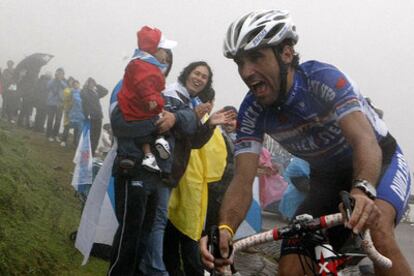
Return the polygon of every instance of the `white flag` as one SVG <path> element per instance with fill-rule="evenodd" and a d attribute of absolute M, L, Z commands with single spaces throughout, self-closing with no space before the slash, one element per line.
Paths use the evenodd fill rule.
<path fill-rule="evenodd" d="M 92 163 L 93 159 L 90 140 L 90 121 L 85 121 L 82 132 L 74 158 L 73 162 L 76 164 L 72 180 L 72 184 L 78 191 L 78 186 L 84 184 L 92 184 L 93 178 L 92 167 Z"/>

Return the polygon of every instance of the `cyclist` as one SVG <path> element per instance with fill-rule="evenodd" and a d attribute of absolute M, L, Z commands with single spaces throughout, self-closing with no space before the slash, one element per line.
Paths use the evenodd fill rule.
<path fill-rule="evenodd" d="M 345 226 L 356 234 L 369 227 L 377 249 L 392 260 L 394 266 L 388 271 L 376 267 L 376 273 L 383 275 L 411 275 L 410 269 L 395 240 L 394 228 L 401 218 L 410 192 L 410 172 L 400 148 L 387 129 L 384 123 L 366 101 L 350 78 L 332 65 L 316 61 L 310 61 L 300 64 L 298 55 L 293 48 L 299 38 L 288 11 L 270 10 L 249 13 L 234 21 L 228 28 L 224 42 L 224 55 L 234 60 L 237 65 L 240 76 L 250 90 L 243 100 L 238 117 L 236 149 L 236 169 L 220 210 L 220 250 L 223 257 L 227 257 L 232 236 L 246 215 L 252 199 L 252 184 L 256 171 L 264 133 L 268 134 L 291 153 L 309 162 L 311 169 L 309 194 L 295 214 L 308 213 L 314 216 L 337 212 L 340 190 L 347 189 L 355 199 L 355 208 L 351 218 Z M 300 259 L 297 254 L 303 254 L 295 244 L 284 242 L 282 248 L 279 270 L 279 275 L 303 275 Z M 212 269 L 214 263 L 218 268 L 231 262 L 227 259 L 216 259 L 207 251 L 207 236 L 200 240 L 203 264 Z M 344 235 L 337 232 L 330 241 L 336 249 Z M 343 226 L 339 231 L 347 231 Z"/>

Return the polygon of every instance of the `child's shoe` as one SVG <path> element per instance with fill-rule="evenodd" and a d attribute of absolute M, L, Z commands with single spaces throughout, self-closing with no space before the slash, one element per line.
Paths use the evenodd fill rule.
<path fill-rule="evenodd" d="M 160 170 L 160 169 L 157 164 L 155 157 L 153 154 L 149 154 L 145 155 L 142 161 L 142 166 L 146 169 L 153 172 L 159 172 Z"/>
<path fill-rule="evenodd" d="M 158 152 L 161 159 L 165 159 L 164 160 L 169 158 L 171 154 L 170 151 L 170 146 L 167 140 L 162 137 L 159 137 L 155 142 L 155 147 Z"/>

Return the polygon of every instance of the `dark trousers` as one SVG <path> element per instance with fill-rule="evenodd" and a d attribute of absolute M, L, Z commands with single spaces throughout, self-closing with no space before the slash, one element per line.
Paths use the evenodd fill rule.
<path fill-rule="evenodd" d="M 170 276 L 188 275 L 195 276 L 199 275 L 200 276 L 204 276 L 204 271 L 203 267 L 201 263 L 199 247 L 197 241 L 190 238 L 181 232 L 169 221 L 168 222 L 165 230 L 164 239 L 164 262 L 167 270 Z M 184 273 L 181 269 L 181 262 L 180 257 L 182 260 L 184 271 Z"/>
<path fill-rule="evenodd" d="M 90 119 L 90 137 L 91 141 L 92 155 L 94 155 L 99 142 L 99 140 L 101 133 L 102 124 L 102 120 L 101 118 L 99 119 Z"/>
<path fill-rule="evenodd" d="M 119 224 L 112 246 L 112 253 L 108 276 L 119 275 L 126 276 L 139 274 L 139 265 L 145 252 L 146 244 L 153 222 L 158 201 L 157 186 L 162 184 L 158 175 L 152 173 L 142 172 L 141 176 L 130 180 L 117 176 L 115 179 L 115 200 L 116 216 Z"/>
<path fill-rule="evenodd" d="M 81 132 L 82 134 L 83 123 L 81 122 L 69 122 L 68 124 L 64 126 L 64 128 L 62 136 L 62 141 L 66 143 L 67 143 L 68 138 L 70 129 L 74 128 L 73 140 L 73 144 L 76 148 L 77 147 L 79 140 Z"/>
<path fill-rule="evenodd" d="M 31 124 L 30 120 L 33 112 L 33 101 L 28 99 L 24 97 L 22 99 L 22 104 L 19 116 L 17 121 L 17 125 L 29 128 L 31 127 L 30 122 Z"/>
<path fill-rule="evenodd" d="M 61 107 L 53 106 L 47 106 L 47 125 L 46 136 L 49 137 L 54 137 L 58 136 L 60 128 L 62 118 L 63 110 Z"/>
<path fill-rule="evenodd" d="M 19 94 L 15 91 L 6 90 L 3 92 L 3 96 L 4 102 L 3 106 L 5 113 L 6 114 L 4 114 L 8 121 L 15 120 L 20 106 L 20 98 Z"/>
<path fill-rule="evenodd" d="M 6 95 L 7 93 L 5 89 L 4 90 L 2 94 L 2 107 L 1 116 L 2 118 L 6 118 L 6 114 L 7 100 L 7 95 Z"/>
<path fill-rule="evenodd" d="M 43 108 L 37 107 L 36 108 L 36 112 L 34 125 L 34 129 L 35 131 L 44 132 L 44 127 L 46 119 L 46 107 L 41 107 Z"/>

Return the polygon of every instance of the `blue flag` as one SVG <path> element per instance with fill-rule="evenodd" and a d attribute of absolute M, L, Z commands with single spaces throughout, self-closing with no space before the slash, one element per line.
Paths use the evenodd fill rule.
<path fill-rule="evenodd" d="M 259 201 L 259 182 L 257 177 L 256 177 L 253 184 L 253 199 L 251 205 L 244 221 L 240 225 L 235 235 L 235 239 L 243 238 L 251 235 L 256 234 L 262 231 L 262 224 L 261 209 Z"/>

